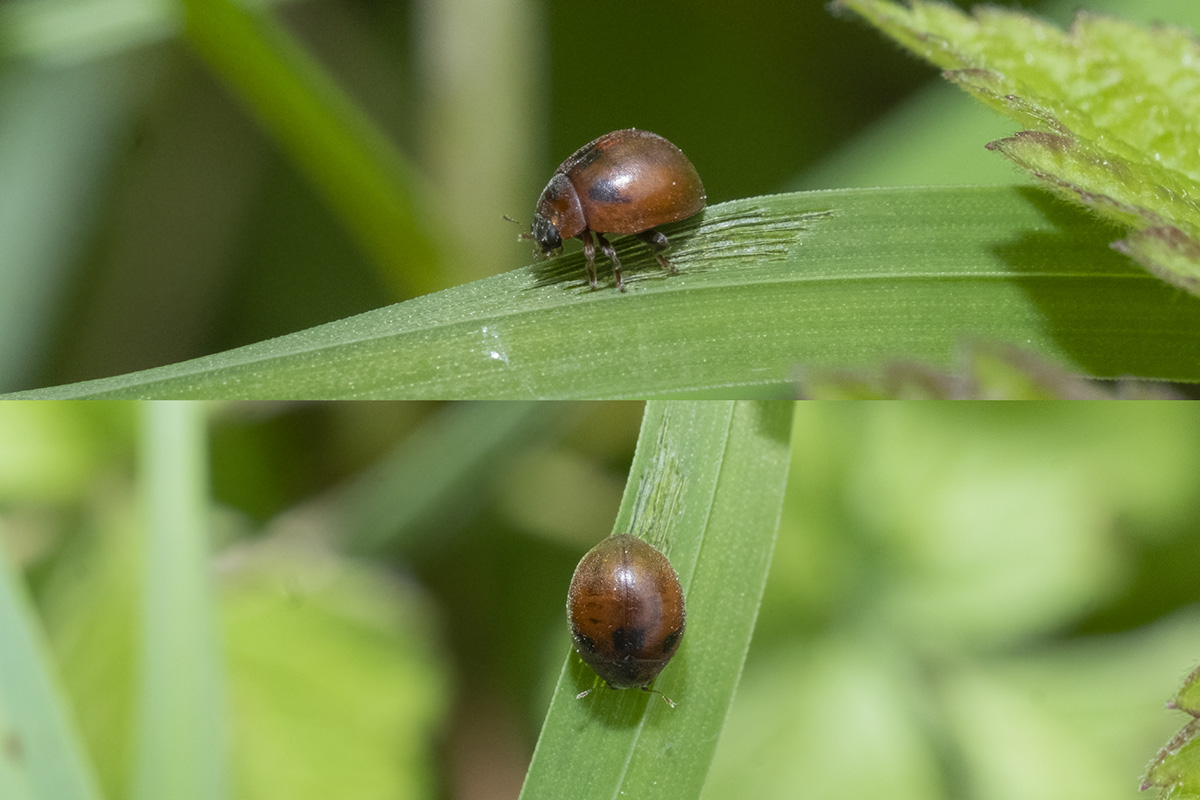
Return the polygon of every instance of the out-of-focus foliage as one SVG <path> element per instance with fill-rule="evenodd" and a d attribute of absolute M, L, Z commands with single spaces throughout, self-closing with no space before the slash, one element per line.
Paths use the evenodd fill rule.
<path fill-rule="evenodd" d="M 1200 596 L 1188 574 L 1200 555 L 1196 526 L 1197 497 L 1187 475 L 1200 464 L 1200 437 L 1191 428 L 1196 413 L 1187 406 L 1125 405 L 1113 413 L 1093 406 L 965 407 L 940 404 L 863 409 L 804 405 L 797 413 L 793 471 L 774 568 L 744 680 L 705 797 L 793 797 L 798 786 L 821 798 L 888 797 L 1134 798 L 1142 765 L 1177 724 L 1161 707 L 1196 657 L 1194 643 L 1200 632 Z"/>
<path fill-rule="evenodd" d="M 799 786 L 815 797 L 943 797 L 1052 798 L 1084 789 L 1091 798 L 1134 798 L 1145 763 L 1180 727 L 1179 714 L 1162 708 L 1195 664 L 1200 611 L 1193 566 L 1200 561 L 1199 500 L 1190 480 L 1200 466 L 1200 419 L 1189 405 L 1051 406 L 801 406 L 796 409 L 791 472 L 775 556 L 747 665 L 706 786 L 706 797 L 794 797 Z M 562 603 L 575 561 L 614 524 L 641 412 L 640 404 L 532 405 L 532 429 L 512 405 L 327 404 L 226 406 L 210 409 L 214 567 L 233 741 L 232 774 L 237 797 L 370 796 L 366 783 L 393 787 L 395 796 L 515 797 L 568 647 Z M 0 404 L 0 541 L 9 560 L 22 568 L 106 797 L 125 795 L 130 776 L 143 539 L 137 486 L 135 406 L 116 404 Z M 384 507 L 420 503 L 398 531 L 375 528 L 366 540 L 349 535 Z M 490 424 L 510 432 L 482 448 L 462 433 Z M 426 478 L 419 466 L 433 457 L 448 466 Z"/>
<path fill-rule="evenodd" d="M 221 548 L 216 560 L 221 670 L 228 684 L 226 708 L 214 709 L 228 734 L 234 796 L 242 798 L 367 797 L 424 797 L 435 786 L 433 735 L 445 710 L 448 687 L 439 650 L 436 616 L 421 592 L 378 565 L 351 561 L 299 533 L 265 536 L 260 543 L 246 540 L 253 528 L 242 510 L 230 508 L 218 515 L 224 535 L 204 530 Z M 88 453 L 105 432 L 123 431 L 126 441 L 109 443 L 121 460 L 91 461 L 91 481 L 79 483 L 74 492 L 47 500 L 32 491 L 5 516 L 5 544 L 26 542 L 24 560 L 37 592 L 75 714 L 108 798 L 128 795 L 138 746 L 136 719 L 144 700 L 138 652 L 148 649 L 172 655 L 171 629 L 147 628 L 150 641 L 140 636 L 142 569 L 162 570 L 147 551 L 145 526 L 139 508 L 144 491 L 125 455 L 132 444 L 122 424 L 137 405 L 109 405 L 98 411 L 66 406 L 5 405 L 0 426 L 14 433 L 28 418 L 59 422 L 41 438 L 74 447 L 86 466 Z M 252 435 L 240 437 L 242 447 L 269 442 L 270 426 L 262 421 Z M 246 495 L 269 501 L 271 480 L 256 480 Z M 177 747 L 170 755 L 185 765 L 195 757 Z M 142 731 L 152 745 L 166 731 Z"/>

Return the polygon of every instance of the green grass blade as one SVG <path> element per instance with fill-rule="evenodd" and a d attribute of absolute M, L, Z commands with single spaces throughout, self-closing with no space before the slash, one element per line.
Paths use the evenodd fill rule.
<path fill-rule="evenodd" d="M 662 545 L 679 573 L 687 601 L 687 631 L 680 649 L 654 685 L 678 703 L 673 710 L 654 695 L 635 690 L 612 692 L 600 686 L 587 697 L 576 700 L 579 691 L 599 685 L 597 677 L 572 651 L 564 666 L 521 795 L 522 799 L 643 797 L 690 798 L 698 797 L 740 676 L 766 578 L 778 522 L 788 466 L 792 405 L 768 402 L 649 403 L 614 532 L 637 530 Z"/>
<path fill-rule="evenodd" d="M 229 796 L 223 680 L 219 659 L 208 553 L 208 490 L 204 407 L 193 403 L 153 403 L 144 408 L 143 469 L 148 535 L 144 587 L 140 707 L 134 800 L 218 800 Z"/>
<path fill-rule="evenodd" d="M 67 698 L 53 677 L 54 670 L 41 636 L 38 620 L 26 596 L 20 578 L 11 572 L 3 554 L 0 550 L 0 796 L 8 800 L 99 800 L 100 796 L 94 774 L 82 748 L 82 741 L 69 715 Z"/>
<path fill-rule="evenodd" d="M 679 276 L 667 276 L 636 241 L 621 241 L 630 291 L 587 290 L 582 258 L 578 253 L 251 346 L 147 371 L 15 395 L 33 398 L 398 398 L 612 398 L 757 391 L 786 394 L 799 366 L 861 368 L 901 358 L 949 366 L 964 341 L 1012 342 L 1072 372 L 1090 376 L 1200 381 L 1200 301 L 1155 280 L 1109 248 L 1115 229 L 1036 190 L 999 187 L 851 190 L 767 196 L 721 204 L 671 230 Z"/>

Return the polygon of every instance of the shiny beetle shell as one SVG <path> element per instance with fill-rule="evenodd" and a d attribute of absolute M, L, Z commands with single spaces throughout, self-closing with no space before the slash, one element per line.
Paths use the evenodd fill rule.
<path fill-rule="evenodd" d="M 676 271 L 661 253 L 670 243 L 655 227 L 693 216 L 705 207 L 706 194 L 696 169 L 678 147 L 659 135 L 634 128 L 611 132 L 582 147 L 558 167 L 538 201 L 530 234 L 544 255 L 558 253 L 565 238 L 577 237 L 583 240 L 590 286 L 596 289 L 593 234 L 602 252 L 612 260 L 617 287 L 624 291 L 620 262 L 604 234 L 634 234 L 651 246 L 659 263 L 670 272 Z"/>
<path fill-rule="evenodd" d="M 567 608 L 573 644 L 582 659 L 613 688 L 646 687 L 664 668 L 678 649 L 685 629 L 684 599 L 677 574 L 665 555 L 651 545 L 634 536 L 622 534 L 606 538 L 585 555 L 578 564 L 570 585 Z"/>

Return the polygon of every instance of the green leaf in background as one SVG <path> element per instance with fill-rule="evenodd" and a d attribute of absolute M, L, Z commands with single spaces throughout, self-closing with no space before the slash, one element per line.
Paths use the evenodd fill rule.
<path fill-rule="evenodd" d="M 8 800 L 99 800 L 100 796 L 90 763 L 84 754 L 78 733 L 73 724 L 66 694 L 54 683 L 55 670 L 41 639 L 40 623 L 25 594 L 21 579 L 10 571 L 4 552 L 0 549 L 0 718 L 0 796 Z"/>
<path fill-rule="evenodd" d="M 802 403 L 796 408 L 793 457 L 780 532 L 751 653 L 703 795 L 706 800 L 795 798 L 798 793 L 827 800 L 960 798 L 1134 800 L 1145 762 L 1177 728 L 1161 705 L 1194 662 L 1200 619 L 1194 579 L 1196 495 L 1189 485 L 1198 461 L 1195 412 L 1189 404 L 902 404 Z M 1166 544 L 1165 531 L 1180 549 L 1165 546 L 1155 566 L 1131 567 L 1131 558 Z M 1131 596 L 1156 597 L 1159 611 L 1126 616 Z M 1103 606 L 1125 609 L 1107 624 L 1086 621 Z"/>
<path fill-rule="evenodd" d="M 141 652 L 144 632 L 136 623 L 145 603 L 142 584 L 129 578 L 142 572 L 145 560 L 144 528 L 133 485 L 112 480 L 102 498 L 91 496 L 82 522 L 41 591 L 41 606 L 56 657 L 104 796 L 110 798 L 130 797 L 136 763 L 134 732 L 137 722 Z"/>
<path fill-rule="evenodd" d="M 572 651 L 563 669 L 520 797 L 525 798 L 697 797 L 705 781 L 712 756 L 734 695 L 753 629 L 774 543 L 790 456 L 791 404 L 766 402 L 714 403 L 649 403 L 614 533 L 642 529 L 663 543 L 684 587 L 689 625 L 681 648 L 654 685 L 678 704 L 672 709 L 648 692 L 605 690 L 590 669 Z M 582 689 L 599 687 L 582 700 L 575 697 Z"/>
<path fill-rule="evenodd" d="M 435 617 L 420 593 L 371 563 L 347 560 L 313 543 L 290 535 L 235 549 L 227 559 L 234 567 L 222 583 L 222 605 L 235 742 L 234 779 L 238 800 L 371 800 L 378 797 L 405 800 L 432 797 L 437 783 L 435 744 L 448 707 L 448 671 L 432 646 Z"/>
<path fill-rule="evenodd" d="M 1122 225 L 1133 227 L 1133 234 L 1114 245 L 1157 276 L 1191 292 L 1200 294 L 1200 154 L 1196 145 L 1200 137 L 1200 45 L 1190 31 L 1166 25 L 1146 27 L 1103 16 L 1080 12 L 1068 32 L 1020 12 L 981 6 L 970 15 L 946 3 L 912 0 L 907 7 L 883 0 L 838 0 L 837 6 L 855 11 L 906 47 L 947 71 L 947 76 L 975 96 L 1030 129 L 989 145 L 1065 196 Z"/>
<path fill-rule="evenodd" d="M 578 253 L 247 347 L 128 375 L 12 395 L 30 398 L 615 398 L 678 394 L 789 394 L 799 366 L 865 367 L 900 357 L 946 365 L 966 340 L 1012 342 L 1074 372 L 1095 377 L 1137 377 L 1184 381 L 1200 381 L 1200 302 L 1151 279 L 1106 247 L 1112 228 L 1029 188 L 934 188 L 926 189 L 847 190 L 761 197 L 721 204 L 671 231 L 679 276 L 666 276 L 638 242 L 622 241 L 619 249 L 628 265 L 629 293 L 588 289 Z"/>

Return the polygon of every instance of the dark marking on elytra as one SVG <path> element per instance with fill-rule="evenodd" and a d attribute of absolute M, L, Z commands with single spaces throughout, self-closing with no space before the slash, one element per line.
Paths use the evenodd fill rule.
<path fill-rule="evenodd" d="M 645 635 L 645 631 L 641 628 L 618 628 L 612 632 L 612 639 L 614 650 L 619 653 L 636 653 L 642 651 Z"/>
<path fill-rule="evenodd" d="M 631 198 L 621 193 L 620 189 L 611 180 L 598 180 L 588 187 L 588 194 L 589 198 L 599 203 L 620 204 L 628 204 L 632 202 Z"/>
<path fill-rule="evenodd" d="M 678 628 L 666 636 L 663 641 L 662 648 L 662 652 L 669 654 L 675 649 L 681 636 L 681 631 Z"/>

